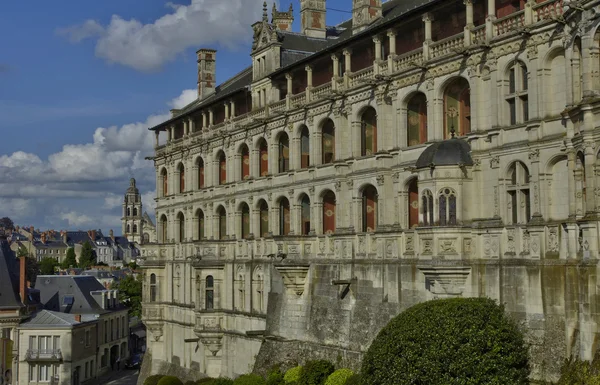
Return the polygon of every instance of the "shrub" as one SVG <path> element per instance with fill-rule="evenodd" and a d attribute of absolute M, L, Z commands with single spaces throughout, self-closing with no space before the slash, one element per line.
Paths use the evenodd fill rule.
<path fill-rule="evenodd" d="M 299 381 L 302 370 L 302 366 L 298 366 L 288 370 L 285 374 L 284 377 L 285 384 L 289 384 L 294 383 Z"/>
<path fill-rule="evenodd" d="M 597 356 L 591 363 L 587 361 L 583 361 L 579 359 L 575 359 L 571 358 L 566 360 L 561 368 L 561 376 L 557 384 L 558 385 L 600 385 L 600 361 Z"/>
<path fill-rule="evenodd" d="M 324 360 L 315 360 L 311 361 L 308 361 L 301 371 L 300 378 L 298 382 L 299 385 L 319 385 L 324 384 L 329 375 L 333 373 L 335 369 L 333 364 L 331 362 Z"/>
<path fill-rule="evenodd" d="M 266 385 L 264 378 L 259 375 L 255 374 L 246 374 L 239 377 L 233 381 L 233 385 Z"/>
<path fill-rule="evenodd" d="M 233 385 L 233 380 L 226 378 L 223 377 L 223 378 L 212 379 L 212 381 L 204 383 L 207 385 Z"/>
<path fill-rule="evenodd" d="M 346 385 L 348 379 L 354 375 L 353 371 L 349 369 L 339 369 L 335 371 L 330 375 L 329 376 L 325 382 L 325 385 Z"/>
<path fill-rule="evenodd" d="M 178 378 L 174 376 L 164 376 L 158 381 L 157 385 L 183 385 L 183 382 Z"/>
<path fill-rule="evenodd" d="M 284 375 L 281 371 L 280 366 L 278 365 L 273 367 L 272 367 L 267 374 L 266 385 L 281 385 L 285 384 Z"/>
<path fill-rule="evenodd" d="M 198 382 L 189 380 L 185 382 L 184 385 L 197 385 L 197 383 Z"/>
<path fill-rule="evenodd" d="M 162 377 L 165 377 L 162 375 L 152 375 L 148 377 L 147 377 L 145 381 L 144 380 L 144 385 L 157 385 L 159 381 Z"/>
<path fill-rule="evenodd" d="M 354 374 L 347 379 L 345 385 L 361 385 L 361 378 L 360 374 Z"/>
<path fill-rule="evenodd" d="M 513 385 L 528 384 L 528 354 L 522 334 L 514 322 L 505 315 L 503 307 L 497 305 L 493 300 L 484 298 L 456 298 L 428 301 L 411 307 L 390 321 L 380 332 L 366 353 L 363 361 L 361 375 L 363 385 L 442 384 L 483 384 L 496 385 L 509 384 Z"/>
<path fill-rule="evenodd" d="M 215 380 L 214 379 L 210 377 L 205 377 L 200 379 L 195 383 L 198 384 L 206 384 L 211 382 Z"/>

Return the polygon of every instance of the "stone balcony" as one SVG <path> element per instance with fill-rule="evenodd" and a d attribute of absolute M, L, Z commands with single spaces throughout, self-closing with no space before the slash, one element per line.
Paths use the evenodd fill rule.
<path fill-rule="evenodd" d="M 28 349 L 25 355 L 25 361 L 34 361 L 55 362 L 60 362 L 64 359 L 62 353 L 60 349 Z"/>

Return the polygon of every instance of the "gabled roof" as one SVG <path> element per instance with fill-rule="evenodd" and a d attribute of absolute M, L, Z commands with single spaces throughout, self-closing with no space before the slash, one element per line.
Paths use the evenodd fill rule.
<path fill-rule="evenodd" d="M 14 309 L 23 307 L 19 293 L 19 266 L 14 253 L 11 249 L 6 238 L 0 235 L 0 309 Z"/>
<path fill-rule="evenodd" d="M 20 328 L 34 329 L 37 328 L 70 328 L 76 325 L 96 321 L 95 315 L 91 314 L 83 315 L 81 317 L 81 321 L 76 321 L 76 314 L 69 314 L 53 311 L 46 310 L 44 309 L 34 314 L 28 319 L 20 324 Z"/>

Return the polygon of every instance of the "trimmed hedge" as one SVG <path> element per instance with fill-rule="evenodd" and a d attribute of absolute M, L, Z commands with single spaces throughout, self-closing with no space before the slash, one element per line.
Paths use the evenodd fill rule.
<path fill-rule="evenodd" d="M 346 385 L 348 379 L 354 375 L 353 371 L 349 369 L 339 369 L 335 371 L 330 375 L 329 376 L 325 382 L 325 385 Z"/>
<path fill-rule="evenodd" d="M 485 298 L 453 298 L 420 303 L 408 309 L 390 321 L 380 332 L 368 350 L 363 361 L 361 375 L 363 385 L 442 384 L 449 385 L 476 384 L 497 385 L 509 384 L 514 385 L 528 384 L 528 352 L 522 335 L 515 323 L 505 315 L 503 307 L 497 305 L 493 300 Z"/>
<path fill-rule="evenodd" d="M 144 385 L 157 385 L 161 378 L 165 376 L 164 375 L 160 375 L 156 374 L 158 375 L 152 375 L 146 378 L 144 382 Z"/>
<path fill-rule="evenodd" d="M 239 377 L 233 381 L 233 385 L 266 385 L 264 378 L 259 375 L 255 374 L 246 374 Z"/>
<path fill-rule="evenodd" d="M 290 384 L 298 382 L 300 379 L 301 374 L 302 370 L 302 366 L 298 366 L 287 370 L 287 371 L 284 376 L 285 385 L 286 384 Z"/>
<path fill-rule="evenodd" d="M 311 360 L 313 361 L 308 361 L 302 369 L 300 374 L 300 378 L 298 382 L 299 385 L 322 385 L 327 379 L 335 370 L 334 366 L 331 362 L 324 360 Z"/>
<path fill-rule="evenodd" d="M 174 376 L 164 376 L 158 381 L 157 385 L 183 385 L 183 382 L 178 378 Z"/>

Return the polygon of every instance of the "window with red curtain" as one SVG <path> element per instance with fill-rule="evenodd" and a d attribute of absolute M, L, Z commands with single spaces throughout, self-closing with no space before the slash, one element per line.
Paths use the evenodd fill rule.
<path fill-rule="evenodd" d="M 412 146 L 425 143 L 427 140 L 427 103 L 425 95 L 422 93 L 418 93 L 410 99 L 408 104 L 407 119 L 407 130 L 408 128 L 407 136 L 408 146 Z"/>
<path fill-rule="evenodd" d="M 204 176 L 205 178 L 205 172 L 203 159 L 199 159 L 198 164 L 198 188 L 204 188 L 205 186 L 205 181 Z"/>
<path fill-rule="evenodd" d="M 279 154 L 278 155 L 279 171 L 280 173 L 289 171 L 289 140 L 287 134 L 284 133 L 280 136 L 279 141 L 278 150 Z"/>
<path fill-rule="evenodd" d="M 310 164 L 310 146 L 309 131 L 307 127 L 303 126 L 301 130 L 300 137 L 300 144 L 301 168 L 308 168 Z"/>
<path fill-rule="evenodd" d="M 370 185 L 363 189 L 362 199 L 363 213 L 363 232 L 372 232 L 376 230 L 377 226 L 377 215 L 378 195 L 377 190 L 372 186 Z"/>
<path fill-rule="evenodd" d="M 361 155 L 363 156 L 375 154 L 377 151 L 377 116 L 376 112 L 373 108 L 369 107 L 362 115 L 361 124 Z"/>
<path fill-rule="evenodd" d="M 269 209 L 267 203 L 263 200 L 260 205 L 260 237 L 267 237 L 270 230 L 269 225 Z"/>
<path fill-rule="evenodd" d="M 250 176 L 250 161 L 249 150 L 248 148 L 245 144 L 242 149 L 241 156 L 241 174 L 242 180 L 248 179 Z"/>
<path fill-rule="evenodd" d="M 334 193 L 329 191 L 323 196 L 323 234 L 332 234 L 335 232 L 336 224 L 336 199 Z"/>
<path fill-rule="evenodd" d="M 261 140 L 259 147 L 259 172 L 260 176 L 265 176 L 269 173 L 268 166 L 268 146 L 265 140 Z"/>
<path fill-rule="evenodd" d="M 444 111 L 445 117 L 444 121 L 445 129 L 445 138 L 451 138 L 451 131 L 454 130 L 456 136 L 463 136 L 471 131 L 470 98 L 470 90 L 468 82 L 462 78 L 458 78 L 447 86 L 444 98 Z"/>
<path fill-rule="evenodd" d="M 327 120 L 323 126 L 322 135 L 322 153 L 323 157 L 322 162 L 323 164 L 332 163 L 335 159 L 335 127 L 333 121 Z"/>
<path fill-rule="evenodd" d="M 415 227 L 419 225 L 419 202 L 418 183 L 417 179 L 413 179 L 410 183 L 408 187 L 409 199 L 408 205 L 409 223 L 409 228 Z"/>

